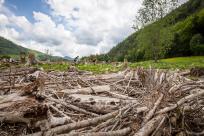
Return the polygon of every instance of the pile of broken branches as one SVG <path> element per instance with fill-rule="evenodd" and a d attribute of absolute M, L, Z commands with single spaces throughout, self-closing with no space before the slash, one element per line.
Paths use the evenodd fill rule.
<path fill-rule="evenodd" d="M 127 135 L 131 136 L 168 135 L 204 135 L 204 81 L 194 81 L 183 76 L 179 72 L 163 70 L 138 68 L 136 69 L 129 69 L 116 73 L 98 75 L 94 75 L 88 72 L 74 70 L 63 72 L 59 72 L 53 71 L 47 72 L 34 68 L 12 68 L 0 72 L 0 136 L 18 135 L 41 136 L 50 136 L 54 135 L 65 136 L 123 136 Z"/>

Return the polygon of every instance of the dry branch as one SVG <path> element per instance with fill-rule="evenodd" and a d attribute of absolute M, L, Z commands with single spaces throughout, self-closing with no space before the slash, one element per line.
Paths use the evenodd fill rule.
<path fill-rule="evenodd" d="M 204 95 L 204 90 L 200 90 L 198 93 L 192 94 L 185 97 L 184 97 L 177 102 L 177 103 L 169 107 L 167 107 L 163 109 L 159 110 L 161 111 L 156 112 L 156 114 L 162 114 L 170 111 L 175 109 L 180 106 L 186 102 L 194 99 L 198 97 L 199 96 L 200 96 Z"/>
<path fill-rule="evenodd" d="M 148 113 L 145 117 L 143 123 L 144 124 L 146 124 L 153 116 L 157 108 L 161 102 L 164 96 L 162 93 L 160 96 L 154 105 L 154 106 Z"/>

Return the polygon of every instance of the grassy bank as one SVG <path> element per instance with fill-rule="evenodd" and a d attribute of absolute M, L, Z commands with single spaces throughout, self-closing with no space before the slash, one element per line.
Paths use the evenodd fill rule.
<path fill-rule="evenodd" d="M 97 74 L 109 72 L 116 72 L 122 69 L 122 66 L 115 66 L 111 64 L 95 64 L 97 65 L 91 64 L 83 65 L 79 64 L 81 65 L 77 65 L 77 68 L 81 70 L 91 71 L 92 72 Z"/>
<path fill-rule="evenodd" d="M 91 71 L 92 72 L 96 74 L 99 74 L 109 72 L 116 72 L 122 69 L 121 68 L 120 66 L 116 67 L 118 66 L 114 66 L 110 64 L 94 64 L 96 65 L 92 64 L 80 64 L 76 66 L 79 70 Z M 36 67 L 41 68 L 42 68 L 47 71 L 53 70 L 62 71 L 66 71 L 69 67 L 70 65 L 67 63 L 63 64 L 44 64 L 36 65 Z"/>
<path fill-rule="evenodd" d="M 204 56 L 196 56 L 192 57 L 179 57 L 175 58 L 163 59 L 159 60 L 158 63 L 154 63 L 152 60 L 148 61 L 139 62 L 131 63 L 128 65 L 132 68 L 141 67 L 148 68 L 151 66 L 152 68 L 165 69 L 189 69 L 195 67 L 204 67 Z M 97 65 L 91 64 L 80 64 L 76 66 L 79 70 L 81 70 L 90 71 L 96 74 L 99 74 L 109 72 L 116 72 L 122 69 L 123 64 L 122 66 L 121 64 L 117 66 L 110 64 L 95 64 Z M 70 65 L 65 63 L 66 64 L 42 64 L 37 66 L 37 67 L 41 67 L 45 70 L 53 70 L 66 71 Z"/>
<path fill-rule="evenodd" d="M 175 58 L 163 59 L 159 60 L 158 63 L 154 63 L 154 61 L 150 60 L 152 61 L 148 61 L 132 63 L 131 62 L 130 67 L 132 67 L 134 68 L 140 66 L 145 68 L 149 68 L 150 66 L 154 68 L 165 69 L 189 69 L 195 67 L 204 67 L 204 56 L 194 56 L 192 57 L 179 57 Z"/>

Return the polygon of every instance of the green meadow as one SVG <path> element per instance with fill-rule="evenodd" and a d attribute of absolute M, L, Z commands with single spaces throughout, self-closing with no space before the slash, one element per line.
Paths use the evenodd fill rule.
<path fill-rule="evenodd" d="M 153 67 L 151 68 L 166 69 L 189 69 L 195 67 L 204 67 L 204 56 L 195 56 L 191 57 L 181 57 L 164 59 L 159 60 L 156 64 L 153 60 L 140 62 L 129 63 L 129 67 L 132 68 L 142 67 L 146 68 Z M 121 70 L 124 68 L 122 64 L 117 65 L 109 64 L 79 64 L 75 66 L 80 70 L 90 71 L 96 74 L 100 74 L 110 72 L 116 72 Z M 48 71 L 49 70 L 66 71 L 69 67 L 70 65 L 67 63 L 61 64 L 57 64 L 41 64 L 36 66 L 38 67 L 42 67 L 43 69 Z"/>

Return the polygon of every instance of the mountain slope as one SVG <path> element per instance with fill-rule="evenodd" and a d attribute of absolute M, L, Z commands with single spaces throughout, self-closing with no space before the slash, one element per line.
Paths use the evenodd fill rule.
<path fill-rule="evenodd" d="M 172 12 L 162 19 L 154 23 L 149 25 L 127 37 L 127 38 L 116 46 L 117 47 L 112 48 L 108 54 L 112 60 L 119 61 L 123 61 L 124 58 L 126 58 L 130 61 L 138 61 L 152 59 L 152 53 L 153 55 L 151 44 L 151 37 L 155 37 L 155 34 L 159 33 L 159 38 L 157 45 L 157 50 L 159 58 L 176 57 L 180 56 L 201 55 L 196 53 L 192 51 L 190 45 L 192 38 L 196 35 L 201 35 L 202 39 L 204 39 L 204 0 L 190 0 Z M 203 51 L 204 56 L 204 46 L 199 46 Z"/>
<path fill-rule="evenodd" d="M 30 51 L 30 50 L 21 46 L 17 45 L 14 43 L 2 37 L 0 37 L 0 55 L 6 55 L 10 54 L 15 55 L 19 55 L 20 52 L 26 52 L 26 53 Z"/>
<path fill-rule="evenodd" d="M 64 56 L 66 57 L 62 57 L 66 60 L 72 60 L 74 59 L 68 56 Z"/>
<path fill-rule="evenodd" d="M 22 47 L 22 46 L 16 44 L 11 41 L 4 38 L 0 36 L 0 53 L 1 57 L 3 55 L 8 55 L 17 56 L 22 52 L 28 53 L 30 52 L 34 53 L 39 60 L 44 60 L 49 57 L 51 60 L 52 61 L 63 60 L 63 58 L 56 56 L 48 56 L 45 54 L 41 52 L 37 51 Z"/>

